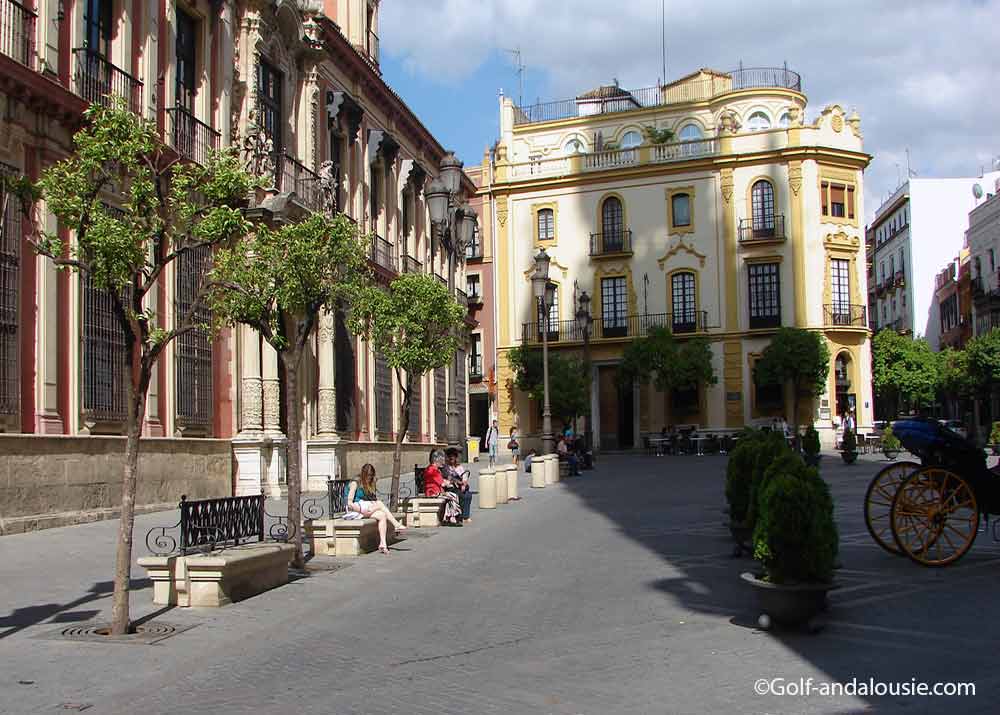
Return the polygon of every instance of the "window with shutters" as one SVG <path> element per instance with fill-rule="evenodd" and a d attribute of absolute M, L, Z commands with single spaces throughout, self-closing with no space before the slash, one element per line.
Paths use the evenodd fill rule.
<path fill-rule="evenodd" d="M 212 341 L 209 327 L 212 321 L 212 312 L 202 302 L 195 311 L 193 318 L 198 327 L 179 335 L 176 340 L 175 358 L 176 382 L 176 405 L 178 422 L 190 425 L 209 426 L 212 415 Z M 211 265 L 211 249 L 207 245 L 183 253 L 176 262 L 176 304 L 175 317 L 177 321 L 186 320 L 198 298 L 203 280 Z"/>
<path fill-rule="evenodd" d="M 855 218 L 855 188 L 852 184 L 823 180 L 820 185 L 821 191 L 821 207 L 823 216 L 836 219 L 845 219 L 853 222 Z"/>
<path fill-rule="evenodd" d="M 18 320 L 20 265 L 20 246 L 22 238 L 22 207 L 19 199 L 7 193 L 3 197 L 3 223 L 0 227 L 0 414 L 13 416 L 19 412 L 19 352 L 18 345 L 19 327 Z M 11 177 L 21 174 L 16 168 L 5 164 L 0 164 L 0 174 Z"/>
<path fill-rule="evenodd" d="M 780 267 L 778 263 L 756 263 L 748 265 L 749 285 L 749 325 L 750 329 L 779 327 L 781 323 L 780 306 Z"/>
<path fill-rule="evenodd" d="M 392 387 L 391 370 L 382 352 L 375 352 L 375 361 L 374 384 L 375 390 L 375 425 L 376 431 L 380 436 L 392 434 Z"/>

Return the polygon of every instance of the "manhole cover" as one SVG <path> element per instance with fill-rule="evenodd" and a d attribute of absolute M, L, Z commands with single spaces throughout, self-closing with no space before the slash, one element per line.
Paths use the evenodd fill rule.
<path fill-rule="evenodd" d="M 151 622 L 136 625 L 133 632 L 122 636 L 111 636 L 111 628 L 109 623 L 84 624 L 65 627 L 53 632 L 40 636 L 47 639 L 94 642 L 129 643 L 150 645 L 166 639 L 190 629 L 193 625 L 181 625 L 162 622 Z"/>

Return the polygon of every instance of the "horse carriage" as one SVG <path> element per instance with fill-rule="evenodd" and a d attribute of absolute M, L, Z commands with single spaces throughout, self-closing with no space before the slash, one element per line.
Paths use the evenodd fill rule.
<path fill-rule="evenodd" d="M 988 520 L 989 514 L 1000 514 L 1000 474 L 987 469 L 985 453 L 971 442 L 933 420 L 911 419 L 894 422 L 893 430 L 903 447 L 920 460 L 894 463 L 881 470 L 871 482 L 867 490 L 864 507 L 866 525 L 873 538 L 882 548 L 896 555 L 904 555 L 925 566 L 945 566 L 957 562 L 971 547 L 979 531 L 981 516 Z"/>

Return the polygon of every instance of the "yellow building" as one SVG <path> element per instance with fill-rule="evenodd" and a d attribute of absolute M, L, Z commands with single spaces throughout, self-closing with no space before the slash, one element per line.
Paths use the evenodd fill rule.
<path fill-rule="evenodd" d="M 853 406 L 860 428 L 872 424 L 863 222 L 863 170 L 871 159 L 863 150 L 859 117 L 833 104 L 808 123 L 800 77 L 789 69 L 741 69 L 730 73 L 703 69 L 665 86 L 629 91 L 614 85 L 600 87 L 570 100 L 522 107 L 501 96 L 501 135 L 488 165 L 493 181 L 487 184 L 495 237 L 499 417 L 503 434 L 516 423 L 530 444 L 541 436 L 540 408 L 514 388 L 507 353 L 514 346 L 540 344 L 539 312 L 530 287 L 534 256 L 542 246 L 552 257 L 551 279 L 557 289 L 548 329 L 551 350 L 581 353 L 581 334 L 572 324 L 581 291 L 593 296 L 591 426 L 593 443 L 605 449 L 638 447 L 645 432 L 659 432 L 663 425 L 695 424 L 702 428 L 735 428 L 784 416 L 792 423 L 792 394 L 754 386 L 753 366 L 778 326 L 799 326 L 822 332 L 830 346 L 831 366 L 827 388 L 817 400 L 803 400 L 801 423 L 814 422 L 825 444 L 832 444 L 839 414 Z M 657 326 L 669 327 L 677 337 L 704 336 L 710 340 L 717 383 L 692 392 L 663 395 L 650 387 L 619 388 L 615 376 L 625 345 Z"/>

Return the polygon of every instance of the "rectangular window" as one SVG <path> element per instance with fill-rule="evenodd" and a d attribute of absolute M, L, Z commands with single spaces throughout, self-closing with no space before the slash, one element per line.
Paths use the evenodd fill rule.
<path fill-rule="evenodd" d="M 129 375 L 125 334 L 121 324 L 115 314 L 111 294 L 95 284 L 91 275 L 87 274 L 82 280 L 83 335 L 82 358 L 83 365 L 82 404 L 83 412 L 97 421 L 124 422 L 127 416 L 126 385 Z"/>
<path fill-rule="evenodd" d="M 753 369 L 754 387 L 754 407 L 758 413 L 781 409 L 783 406 L 783 392 L 782 385 L 778 383 L 763 385 L 758 382 L 756 372 L 756 365 Z"/>
<path fill-rule="evenodd" d="M 193 316 L 199 327 L 181 334 L 177 339 L 175 355 L 177 414 L 178 421 L 188 425 L 208 426 L 211 422 L 213 401 L 212 368 L 212 341 L 209 327 L 212 322 L 212 312 L 202 303 Z M 199 297 L 204 277 L 211 264 L 211 247 L 204 246 L 184 253 L 177 259 L 176 282 L 176 321 L 185 321 Z"/>
<path fill-rule="evenodd" d="M 851 317 L 849 267 L 849 261 L 845 259 L 831 259 L 831 271 L 832 325 L 851 325 Z"/>
<path fill-rule="evenodd" d="M 20 246 L 22 239 L 22 208 L 19 200 L 7 193 L 3 224 L 0 228 L 0 415 L 16 415 L 19 407 L 19 353 L 18 288 L 20 280 Z M 0 164 L 0 174 L 10 177 L 18 175 L 18 170 L 6 164 Z"/>
<path fill-rule="evenodd" d="M 466 375 L 465 370 L 460 368 L 465 365 L 467 358 L 465 350 L 459 349 L 456 353 L 454 359 L 456 366 L 459 368 L 454 371 L 456 378 L 456 396 L 457 402 L 456 407 L 458 427 L 457 432 L 460 443 L 465 443 L 467 435 L 467 386 Z"/>
<path fill-rule="evenodd" d="M 375 428 L 379 436 L 388 435 L 392 432 L 392 386 L 391 371 L 385 356 L 380 352 L 375 352 L 374 384 L 375 392 Z"/>
<path fill-rule="evenodd" d="M 376 165 L 371 165 L 370 170 L 369 190 L 370 192 L 370 219 L 372 232 L 378 235 L 378 220 L 381 209 L 380 192 L 381 192 L 380 179 Z"/>
<path fill-rule="evenodd" d="M 329 136 L 330 144 L 330 159 L 332 163 L 332 171 L 334 183 L 334 210 L 343 213 L 345 208 L 342 198 L 343 171 L 342 158 L 342 145 L 343 139 L 341 134 L 336 131 L 332 131 Z"/>
<path fill-rule="evenodd" d="M 470 301 L 476 300 L 476 302 L 481 299 L 480 286 L 480 276 L 477 274 L 468 274 L 466 280 L 466 292 Z"/>
<path fill-rule="evenodd" d="M 672 227 L 686 227 L 691 225 L 691 221 L 690 198 L 689 194 L 684 193 L 682 194 L 676 194 L 671 197 Z"/>
<path fill-rule="evenodd" d="M 537 214 L 537 219 L 538 241 L 549 241 L 554 239 L 554 213 L 553 209 L 540 209 Z"/>
<path fill-rule="evenodd" d="M 434 403 L 435 417 L 434 421 L 435 429 L 435 439 L 440 442 L 446 440 L 446 421 L 447 417 L 446 412 L 447 399 L 446 390 L 446 368 L 442 367 L 434 370 Z"/>
<path fill-rule="evenodd" d="M 602 317 L 603 337 L 618 337 L 627 335 L 627 315 L 628 311 L 626 277 L 612 277 L 601 279 Z"/>
<path fill-rule="evenodd" d="M 825 216 L 829 216 L 829 182 L 821 182 L 821 194 L 822 214 Z"/>
<path fill-rule="evenodd" d="M 337 310 L 335 317 L 335 355 L 336 421 L 337 430 L 346 432 L 354 430 L 354 416 L 355 394 L 357 388 L 356 371 L 355 342 L 347 328 L 346 321 L 346 316 L 343 310 Z"/>
<path fill-rule="evenodd" d="M 842 185 L 832 184 L 830 187 L 830 198 L 831 216 L 836 217 L 846 217 L 845 204 L 846 200 L 845 195 L 845 187 Z"/>
<path fill-rule="evenodd" d="M 671 279 L 671 292 L 673 313 L 671 323 L 673 333 L 681 333 L 694 332 L 697 328 L 697 321 L 695 285 L 695 277 L 693 273 L 683 272 L 674 275 Z"/>
<path fill-rule="evenodd" d="M 258 94 L 260 105 L 262 129 L 272 141 L 275 153 L 279 155 L 283 153 L 283 126 L 282 93 L 283 77 L 281 73 L 267 62 L 262 60 L 258 69 Z"/>
<path fill-rule="evenodd" d="M 471 349 L 469 357 L 469 373 L 471 378 L 476 379 L 482 379 L 483 373 L 482 335 L 478 333 L 471 334 Z"/>
<path fill-rule="evenodd" d="M 90 50 L 105 59 L 109 59 L 111 54 L 112 22 L 112 0 L 86 0 L 84 16 L 85 36 L 85 46 Z"/>
<path fill-rule="evenodd" d="M 548 341 L 558 340 L 560 327 L 558 301 L 559 303 L 558 286 L 552 292 L 553 298 L 553 302 L 549 309 L 547 321 L 542 310 L 540 301 L 537 302 L 538 327 L 538 340 L 541 341 L 542 335 L 543 325 L 547 325 L 548 329 Z"/>
<path fill-rule="evenodd" d="M 413 441 L 419 441 L 421 436 L 421 408 L 421 379 L 416 379 L 413 383 L 411 389 L 408 432 L 409 438 Z"/>
<path fill-rule="evenodd" d="M 855 219 L 855 186 L 842 183 L 823 181 L 821 185 L 821 197 L 822 215 L 827 217 Z M 890 227 L 891 223 L 884 228 Z"/>
<path fill-rule="evenodd" d="M 761 328 L 771 328 L 780 326 L 781 322 L 780 309 L 780 267 L 778 263 L 763 263 L 748 265 L 749 283 L 749 325 L 750 329 Z"/>
<path fill-rule="evenodd" d="M 407 240 L 411 233 L 411 211 L 410 207 L 412 199 L 412 193 L 408 190 L 401 195 L 401 232 L 404 243 L 404 250 L 407 246 Z"/>
<path fill-rule="evenodd" d="M 176 52 L 176 105 L 184 109 L 193 115 L 195 110 L 194 103 L 196 91 L 196 21 L 190 15 L 178 8 L 176 12 L 176 26 L 177 30 L 175 46 Z"/>

